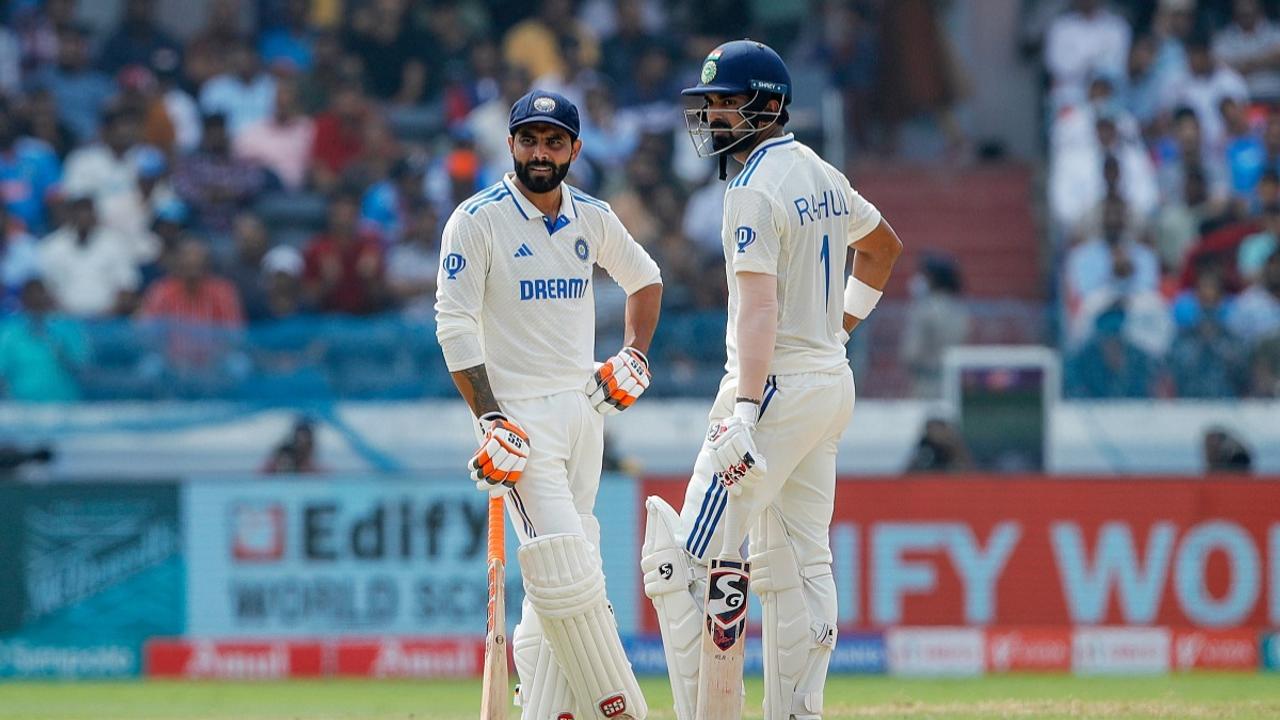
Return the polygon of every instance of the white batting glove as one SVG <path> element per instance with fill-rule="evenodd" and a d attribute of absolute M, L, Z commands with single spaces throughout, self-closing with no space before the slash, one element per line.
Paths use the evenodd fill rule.
<path fill-rule="evenodd" d="M 711 424 L 704 446 L 711 458 L 713 471 L 729 493 L 736 497 L 759 481 L 767 471 L 766 461 L 755 446 L 753 434 L 760 405 L 750 402 L 737 402 L 733 415 Z"/>
<path fill-rule="evenodd" d="M 491 496 L 501 496 L 513 488 L 520 478 L 526 466 L 530 450 L 530 442 L 527 432 L 515 421 L 498 412 L 489 412 L 478 418 L 484 435 L 479 448 L 469 461 L 470 475 L 479 490 L 489 492 Z"/>
<path fill-rule="evenodd" d="M 624 347 L 619 353 L 598 365 L 596 371 L 588 381 L 584 389 L 596 411 L 605 416 L 618 413 L 632 406 L 650 384 L 651 378 L 647 357 L 636 348 Z"/>

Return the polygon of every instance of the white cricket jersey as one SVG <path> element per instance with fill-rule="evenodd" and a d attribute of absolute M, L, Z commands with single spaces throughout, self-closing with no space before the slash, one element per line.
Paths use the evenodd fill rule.
<path fill-rule="evenodd" d="M 846 352 L 836 336 L 843 320 L 846 248 L 872 231 L 881 222 L 880 212 L 853 189 L 845 176 L 789 134 L 763 142 L 753 151 L 726 190 L 722 234 L 729 288 L 726 371 L 735 377 L 738 369 L 736 331 L 737 294 L 735 272 L 755 272 L 777 275 L 779 308 L 776 340 L 770 374 L 790 374 L 827 371 L 847 364 Z"/>
<path fill-rule="evenodd" d="M 448 221 L 443 234 L 436 306 L 438 338 L 451 373 L 484 363 L 496 400 L 530 399 L 584 387 L 594 367 L 595 312 L 592 285 L 593 264 L 604 268 L 628 295 L 661 279 L 657 265 L 627 231 L 608 204 L 562 183 L 562 203 L 557 218 L 546 217 L 517 189 L 512 172 L 501 181 L 457 206 Z"/>

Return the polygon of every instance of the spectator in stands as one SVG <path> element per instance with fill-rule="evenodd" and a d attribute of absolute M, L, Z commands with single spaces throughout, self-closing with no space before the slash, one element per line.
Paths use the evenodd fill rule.
<path fill-rule="evenodd" d="M 390 249 L 387 264 L 387 282 L 390 293 L 406 314 L 419 318 L 433 318 L 437 276 L 439 268 L 440 236 L 441 229 L 437 215 L 428 203 L 420 202 L 410 210 L 404 234 L 399 243 Z"/>
<path fill-rule="evenodd" d="M 1263 338 L 1256 346 L 1251 359 L 1250 396 L 1254 397 L 1275 398 L 1280 397 L 1280 333 L 1276 333 Z"/>
<path fill-rule="evenodd" d="M 1049 181 L 1049 199 L 1053 217 L 1070 233 L 1078 236 L 1089 231 L 1088 225 L 1093 213 L 1108 196 L 1117 195 L 1124 200 L 1135 222 L 1145 222 L 1153 215 L 1158 204 L 1159 194 L 1155 170 L 1145 149 L 1137 143 L 1124 141 L 1120 135 L 1114 108 L 1098 111 L 1096 123 L 1097 144 L 1087 149 L 1054 152 Z"/>
<path fill-rule="evenodd" d="M 1219 270 L 1214 265 L 1207 265 L 1198 272 L 1196 287 L 1180 294 L 1173 305 L 1173 314 L 1180 331 L 1169 352 L 1168 363 L 1178 397 L 1188 398 L 1207 398 L 1238 397 L 1244 389 L 1247 352 L 1245 345 L 1225 328 L 1225 320 L 1231 310 L 1231 301 L 1225 294 Z"/>
<path fill-rule="evenodd" d="M 1073 397 L 1096 398 L 1136 398 L 1149 397 L 1153 391 L 1157 372 L 1156 360 L 1128 341 L 1124 335 L 1125 311 L 1122 305 L 1116 306 L 1097 315 L 1093 335 L 1080 350 L 1068 359 L 1066 377 L 1068 395 Z"/>
<path fill-rule="evenodd" d="M 418 158 L 401 158 L 392 165 L 388 179 L 370 186 L 364 194 L 361 204 L 361 216 L 362 226 L 376 231 L 384 243 L 389 245 L 399 242 L 417 207 L 425 202 L 422 163 Z"/>
<path fill-rule="evenodd" d="M 717 179 L 706 183 L 692 192 L 687 201 L 681 227 L 685 236 L 694 243 L 697 255 L 702 256 L 713 255 L 720 256 L 723 251 L 723 242 L 721 232 L 724 204 L 724 186 Z"/>
<path fill-rule="evenodd" d="M 130 110 L 122 108 L 110 108 L 103 114 L 102 141 L 76 150 L 67 158 L 62 190 L 73 195 L 93 196 L 99 224 L 119 235 L 130 246 L 134 262 L 139 265 L 153 260 L 158 252 L 158 243 L 150 233 L 151 211 L 139 185 L 139 156 L 154 148 L 139 145 L 141 126 L 139 116 Z"/>
<path fill-rule="evenodd" d="M 381 310 L 385 303 L 385 266 L 382 246 L 377 238 L 359 229 L 359 198 L 350 192 L 340 192 L 330 200 L 327 232 L 314 238 L 305 249 L 305 288 L 311 303 L 321 311 L 354 314 L 369 314 Z"/>
<path fill-rule="evenodd" d="M 201 150 L 179 161 L 173 179 L 174 189 L 193 211 L 200 225 L 220 237 L 226 237 L 230 230 L 231 222 L 236 213 L 251 201 L 265 185 L 265 174 L 257 166 L 232 156 L 226 118 L 220 114 L 205 116 L 202 132 Z"/>
<path fill-rule="evenodd" d="M 599 66 L 600 52 L 598 41 L 591 30 L 575 16 L 572 0 L 541 0 L 536 15 L 518 23 L 507 32 L 503 42 L 504 62 L 522 68 L 529 78 L 564 77 L 568 75 L 561 38 L 572 37 L 581 56 L 582 64 L 591 67 Z"/>
<path fill-rule="evenodd" d="M 941 418 L 931 418 L 926 420 L 924 429 L 906 469 L 907 473 L 941 473 L 962 472 L 972 470 L 974 465 L 970 452 L 959 430 L 953 423 Z"/>
<path fill-rule="evenodd" d="M 1187 72 L 1172 78 L 1165 87 L 1164 108 L 1171 109 L 1186 106 L 1194 110 L 1200 121 L 1205 144 L 1210 147 L 1221 147 L 1224 131 L 1219 109 L 1224 98 L 1232 98 L 1244 104 L 1249 101 L 1248 89 L 1243 78 L 1226 64 L 1218 61 L 1213 57 L 1208 38 L 1200 34 L 1192 36 L 1186 43 L 1187 59 Z"/>
<path fill-rule="evenodd" d="M 227 72 L 212 78 L 201 88 L 199 100 L 202 112 L 206 114 L 221 114 L 226 116 L 229 130 L 232 136 L 236 136 L 247 127 L 270 118 L 275 105 L 276 79 L 262 70 L 256 49 L 246 41 L 239 41 L 233 47 L 229 56 Z"/>
<path fill-rule="evenodd" d="M 910 281 L 910 299 L 898 356 L 911 375 L 914 398 L 935 398 L 941 396 L 942 382 L 942 360 L 946 349 L 966 343 L 969 331 L 969 313 L 961 296 L 962 286 L 958 266 L 949 258 L 925 256 L 921 261 L 919 268 Z"/>
<path fill-rule="evenodd" d="M 1242 441 L 1224 427 L 1216 426 L 1208 429 L 1204 435 L 1203 444 L 1206 472 L 1211 473 L 1232 473 L 1247 474 L 1251 472 L 1252 462 L 1250 451 Z"/>
<path fill-rule="evenodd" d="M 309 174 L 312 148 L 315 140 L 315 125 L 312 119 L 302 114 L 296 80 L 287 77 L 278 80 L 272 116 L 246 126 L 233 140 L 234 155 L 244 160 L 256 163 L 273 173 L 286 191 L 295 192 L 302 188 Z"/>
<path fill-rule="evenodd" d="M 1051 24 L 1045 38 L 1044 61 L 1052 82 L 1051 96 L 1057 108 L 1084 100 L 1087 80 L 1092 71 L 1103 71 L 1118 77 L 1125 68 L 1131 37 L 1130 25 L 1106 7 L 1102 0 L 1073 0 L 1071 10 L 1055 19 Z"/>
<path fill-rule="evenodd" d="M 140 119 L 141 127 L 140 142 L 159 148 L 168 155 L 173 153 L 177 131 L 155 76 L 148 68 L 132 64 L 122 69 L 116 76 L 120 92 L 114 103 L 115 107 L 132 112 Z"/>
<path fill-rule="evenodd" d="M 174 144 L 171 150 L 174 155 L 185 155 L 198 149 L 202 134 L 203 119 L 196 99 L 181 85 L 180 66 L 169 66 L 155 69 L 158 85 L 157 92 L 163 100 L 164 106 L 174 130 Z"/>
<path fill-rule="evenodd" d="M 1227 325 L 1236 334 L 1251 344 L 1258 342 L 1265 337 L 1280 331 L 1280 249 L 1273 252 L 1267 260 L 1257 281 L 1246 289 L 1239 297 L 1233 310 L 1227 317 Z"/>
<path fill-rule="evenodd" d="M 0 315 L 7 314 L 16 307 L 21 290 L 28 280 L 40 276 L 39 258 L 36 241 L 26 230 L 20 220 L 13 218 L 5 205 L 0 202 L 0 285 Z"/>
<path fill-rule="evenodd" d="M 1181 267 L 1188 250 L 1195 245 L 1201 234 L 1201 226 L 1215 215 L 1208 194 L 1208 184 L 1202 169 L 1196 165 L 1184 168 L 1181 197 L 1172 198 L 1161 205 L 1154 229 L 1154 248 L 1159 258 L 1163 270 L 1168 273 L 1176 273 Z"/>
<path fill-rule="evenodd" d="M 140 276 L 130 245 L 115 232 L 99 224 L 92 196 L 82 195 L 68 198 L 68 223 L 39 242 L 41 274 L 58 307 L 72 315 L 80 317 L 101 317 L 130 313 L 135 305 Z"/>
<path fill-rule="evenodd" d="M 342 175 L 360 155 L 364 150 L 364 126 L 371 118 L 371 112 L 358 83 L 344 83 L 333 92 L 331 106 L 316 118 L 312 158 L 313 179 L 318 190 L 328 193 L 336 187 Z"/>
<path fill-rule="evenodd" d="M 1233 23 L 1217 32 L 1213 40 L 1213 51 L 1215 56 L 1244 76 L 1250 96 L 1255 100 L 1266 102 L 1280 101 L 1280 30 L 1265 16 L 1260 0 L 1233 0 Z"/>
<path fill-rule="evenodd" d="M 237 46 L 247 41 L 246 34 L 242 28 L 241 0 L 211 0 L 207 5 L 208 13 L 201 30 L 189 39 L 184 52 L 183 68 L 185 75 L 185 85 L 194 88 L 201 88 L 212 78 L 227 71 L 229 58 Z"/>
<path fill-rule="evenodd" d="M 7 26 L 0 26 L 0 95 L 11 95 L 21 91 L 22 85 L 21 49 L 18 38 Z"/>
<path fill-rule="evenodd" d="M 510 169 L 510 151 L 507 144 L 510 107 L 529 90 L 529 75 L 521 68 L 510 66 L 503 69 L 500 80 L 500 95 L 474 109 L 467 117 L 464 124 L 475 145 L 475 149 L 481 159 L 484 170 L 483 176 L 495 180 Z"/>
<path fill-rule="evenodd" d="M 373 97 L 399 105 L 414 105 L 424 101 L 428 80 L 428 73 L 432 68 L 422 60 L 424 55 L 433 53 L 431 43 L 418 28 L 407 0 L 381 0 L 353 9 L 351 28 L 345 39 L 346 49 L 364 59 L 364 85 Z"/>
<path fill-rule="evenodd" d="M 312 69 L 315 37 L 309 26 L 310 0 L 287 0 L 283 3 L 284 12 L 281 24 L 264 32 L 260 40 L 259 49 L 263 62 L 268 66 L 275 66 L 279 63 L 298 73 L 306 73 Z"/>
<path fill-rule="evenodd" d="M 1129 52 L 1123 104 L 1144 130 L 1152 127 L 1159 115 L 1162 89 L 1161 85 L 1162 77 L 1157 73 L 1155 64 L 1156 52 L 1156 40 L 1150 35 L 1145 35 L 1134 38 Z"/>
<path fill-rule="evenodd" d="M 335 30 L 320 30 L 315 34 L 312 55 L 312 68 L 299 77 L 299 91 L 304 113 L 314 116 L 329 107 L 332 95 L 343 83 L 359 83 L 363 73 L 360 57 L 344 53 L 340 37 Z"/>
<path fill-rule="evenodd" d="M 1066 258 L 1066 279 L 1071 299 L 1081 300 L 1097 290 L 1112 289 L 1123 295 L 1157 290 L 1159 278 L 1159 263 L 1152 249 L 1132 239 L 1128 230 L 1126 206 L 1123 199 L 1113 196 L 1104 202 L 1101 231 L 1099 235 L 1071 249 Z"/>
<path fill-rule="evenodd" d="M 144 290 L 157 280 L 173 272 L 174 262 L 179 244 L 185 236 L 190 218 L 190 213 L 183 202 L 175 198 L 156 207 L 151 231 L 159 243 L 159 253 L 155 259 L 141 266 L 142 286 Z"/>
<path fill-rule="evenodd" d="M 1251 127 L 1246 116 L 1246 108 L 1234 98 L 1223 98 L 1219 107 L 1224 126 L 1224 137 L 1222 153 L 1226 168 L 1228 184 L 1234 201 L 1245 211 L 1254 210 L 1251 201 L 1257 183 L 1265 166 L 1266 151 L 1260 134 Z"/>
<path fill-rule="evenodd" d="M 109 76 L 92 66 L 88 47 L 90 30 L 84 26 L 72 25 L 60 29 L 58 35 L 57 65 L 44 67 L 33 73 L 29 81 L 29 90 L 48 90 L 54 98 L 59 117 L 72 132 L 79 144 L 91 140 L 97 132 L 100 113 L 116 89 Z"/>
<path fill-rule="evenodd" d="M 105 43 L 99 56 L 99 63 L 105 72 L 114 73 L 127 66 L 157 67 L 169 64 L 180 65 L 181 49 L 177 42 L 160 29 L 155 16 L 156 0 L 126 0 L 123 20 L 115 32 Z"/>
<path fill-rule="evenodd" d="M 47 196 L 61 178 L 61 166 L 57 157 L 47 144 L 37 139 L 21 135 L 18 122 L 7 100 L 0 96 L 0 186 L 4 187 L 0 200 L 8 210 L 8 220 L 21 222 L 31 232 L 37 234 L 45 232 L 48 226 Z"/>
<path fill-rule="evenodd" d="M 1280 203 L 1273 203 L 1264 208 L 1262 215 L 1263 224 L 1260 231 L 1244 238 L 1237 251 L 1236 264 L 1240 278 L 1247 283 L 1253 283 L 1259 278 L 1267 259 L 1280 247 Z"/>
<path fill-rule="evenodd" d="M 1228 188 L 1222 156 L 1213 152 L 1205 143 L 1199 120 L 1194 110 L 1184 106 L 1175 111 L 1173 117 L 1172 135 L 1161 139 L 1157 145 L 1155 153 L 1158 160 L 1158 179 L 1163 203 L 1186 202 L 1185 189 L 1185 180 L 1188 169 L 1193 167 L 1198 169 L 1207 181 L 1211 206 L 1224 208 L 1228 198 Z"/>
<path fill-rule="evenodd" d="M 57 313 L 55 303 L 40 278 L 31 278 L 23 286 L 21 292 L 21 312 L 0 322 L 0 379 L 3 383 L 5 398 L 24 402 L 75 402 L 80 396 L 76 373 L 89 362 L 89 347 L 79 322 L 73 318 Z"/>
<path fill-rule="evenodd" d="M 141 318 L 170 321 L 175 326 L 198 328 L 218 327 L 236 330 L 244 325 L 243 311 L 235 286 L 228 280 L 211 273 L 208 248 L 200 239 L 190 235 L 180 243 L 171 275 L 153 284 L 144 297 L 139 313 Z"/>
<path fill-rule="evenodd" d="M 262 472 L 268 474 L 306 474 L 324 472 L 317 463 L 315 457 L 315 439 L 313 422 L 304 416 L 299 416 L 295 421 L 288 437 L 273 450 L 263 467 Z"/>
<path fill-rule="evenodd" d="M 263 259 L 262 270 L 266 278 L 267 320 L 281 320 L 295 317 L 304 314 L 307 310 L 304 300 L 302 279 L 305 263 L 301 254 L 293 246 L 281 245 L 271 249 Z"/>
<path fill-rule="evenodd" d="M 263 261 L 271 246 L 266 227 L 258 216 L 250 212 L 242 212 L 234 219 L 233 232 L 234 254 L 226 266 L 223 274 L 235 287 L 246 318 L 251 323 L 267 318 L 268 312 L 266 274 L 263 269 Z"/>
<path fill-rule="evenodd" d="M 502 70 L 500 50 L 492 39 L 481 37 L 473 43 L 468 53 L 468 68 L 453 79 L 445 91 L 445 102 L 446 122 L 451 129 L 459 126 L 475 108 L 499 96 Z"/>
<path fill-rule="evenodd" d="M 47 145 L 53 152 L 59 162 L 65 159 L 76 146 L 77 140 L 71 130 L 61 119 L 55 98 L 49 90 L 39 89 L 28 94 L 25 111 L 27 134 L 30 138 L 39 140 Z"/>

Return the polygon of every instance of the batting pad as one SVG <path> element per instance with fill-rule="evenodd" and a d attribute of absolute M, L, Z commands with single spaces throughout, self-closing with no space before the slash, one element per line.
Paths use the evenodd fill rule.
<path fill-rule="evenodd" d="M 752 588 L 759 596 L 763 613 L 762 638 L 765 682 L 764 720 L 819 720 L 822 714 L 824 689 L 829 660 L 836 641 L 836 593 L 830 566 L 824 562 L 800 566 L 784 524 L 771 508 L 763 514 L 752 537 L 751 562 L 753 567 Z"/>
<path fill-rule="evenodd" d="M 691 569 L 688 555 L 676 536 L 680 523 L 679 515 L 661 498 L 652 495 L 646 501 L 647 516 L 641 564 L 644 575 L 644 588 L 655 609 L 661 633 L 665 657 L 673 693 L 677 720 L 694 720 L 695 716 L 703 613 L 691 590 Z"/>
<path fill-rule="evenodd" d="M 517 701 L 522 710 L 521 715 L 522 720 L 562 720 L 566 717 L 587 717 L 575 706 L 575 699 L 564 675 L 554 658 L 550 645 L 545 637 L 536 613 L 531 610 L 522 614 L 522 620 L 513 633 L 512 650 L 519 680 Z"/>
<path fill-rule="evenodd" d="M 647 707 L 621 644 L 615 621 L 606 600 L 604 575 L 584 536 L 569 534 L 553 534 L 534 538 L 519 549 L 518 555 L 526 596 L 538 615 L 555 657 L 580 705 L 587 706 L 595 718 L 643 720 L 647 714 Z"/>

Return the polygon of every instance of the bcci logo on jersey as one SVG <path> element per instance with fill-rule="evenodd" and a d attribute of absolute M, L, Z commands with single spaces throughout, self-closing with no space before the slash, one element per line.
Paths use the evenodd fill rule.
<path fill-rule="evenodd" d="M 447 279 L 451 280 L 456 279 L 456 275 L 464 269 L 466 265 L 466 261 L 464 257 L 457 253 L 451 253 L 445 256 L 442 265 L 447 274 Z"/>
<path fill-rule="evenodd" d="M 746 248 L 756 240 L 756 232 L 751 228 L 747 226 L 739 226 L 735 232 L 735 240 L 738 253 L 744 253 Z"/>

